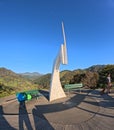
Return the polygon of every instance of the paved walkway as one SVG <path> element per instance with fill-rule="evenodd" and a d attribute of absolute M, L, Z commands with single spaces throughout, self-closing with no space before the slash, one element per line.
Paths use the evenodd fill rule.
<path fill-rule="evenodd" d="M 24 104 L 19 104 L 15 98 L 14 96 L 9 96 L 8 98 L 4 98 L 0 99 L 0 130 L 112 130 L 114 127 L 114 92 L 113 92 L 108 95 L 107 94 L 101 95 L 99 93 L 100 90 L 95 90 L 90 92 L 90 90 L 82 90 L 82 92 L 81 93 L 77 92 L 71 94 L 66 97 L 52 102 L 49 102 L 45 96 L 41 97 L 37 100 L 36 99 L 29 101 Z"/>

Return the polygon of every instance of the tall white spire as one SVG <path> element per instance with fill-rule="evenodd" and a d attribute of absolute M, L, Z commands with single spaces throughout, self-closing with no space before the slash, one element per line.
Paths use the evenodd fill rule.
<path fill-rule="evenodd" d="M 60 50 L 54 62 L 52 75 L 51 77 L 50 92 L 49 97 L 49 101 L 51 101 L 61 98 L 66 97 L 66 96 L 63 89 L 61 85 L 59 73 L 59 68 L 61 63 L 63 64 L 67 64 L 68 60 L 67 59 L 67 52 L 66 43 L 66 39 L 65 35 L 63 21 L 62 23 L 62 30 L 63 34 L 64 44 L 61 45 Z"/>
<path fill-rule="evenodd" d="M 65 34 L 63 21 L 62 23 L 62 29 L 64 42 L 63 45 L 63 54 L 64 56 L 62 65 L 63 64 L 68 64 L 67 52 L 66 39 Z"/>

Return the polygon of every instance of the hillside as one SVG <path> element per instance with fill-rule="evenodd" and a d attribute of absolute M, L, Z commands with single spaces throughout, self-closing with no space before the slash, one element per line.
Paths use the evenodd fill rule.
<path fill-rule="evenodd" d="M 11 94 L 15 93 L 19 91 L 22 91 L 31 89 L 44 88 L 49 89 L 50 85 L 51 75 L 50 73 L 43 75 L 40 74 L 35 72 L 36 73 L 27 73 L 17 74 L 11 70 L 9 70 L 5 68 L 0 68 L 0 96 L 10 95 Z M 94 65 L 85 69 L 79 69 L 71 71 L 69 70 L 65 70 L 60 72 L 60 78 L 62 86 L 63 86 L 66 84 L 74 83 L 78 83 L 82 82 L 84 86 L 87 86 L 91 88 L 102 87 L 104 87 L 105 83 L 105 78 L 108 72 L 112 73 L 111 74 L 113 84 L 114 82 L 114 65 Z"/>
<path fill-rule="evenodd" d="M 47 74 L 42 76 L 32 81 L 36 84 L 37 84 L 42 88 L 49 88 L 51 78 L 51 74 L 49 73 Z"/>
<path fill-rule="evenodd" d="M 93 65 L 93 66 L 83 69 L 79 69 L 71 71 L 69 70 L 65 70 L 60 72 L 60 78 L 62 86 L 66 85 L 64 84 L 76 83 L 81 82 L 86 86 L 93 88 L 101 86 L 101 88 L 104 84 L 104 78 L 101 77 L 106 77 L 106 76 L 109 71 L 112 75 L 112 80 L 114 83 L 114 65 Z M 39 85 L 43 87 L 41 88 L 49 88 L 50 86 L 51 74 L 47 74 L 40 77 L 41 78 L 36 79 L 33 81 L 34 83 Z"/>
<path fill-rule="evenodd" d="M 19 92 L 17 91 L 22 91 L 30 89 L 36 88 L 36 85 L 34 84 L 29 80 L 22 77 L 21 75 L 17 74 L 14 72 L 5 68 L 0 68 L 0 96 L 7 95 L 8 95 L 12 93 Z"/>

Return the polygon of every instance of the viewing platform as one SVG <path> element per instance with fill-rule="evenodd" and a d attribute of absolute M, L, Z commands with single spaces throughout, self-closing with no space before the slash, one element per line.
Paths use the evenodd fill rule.
<path fill-rule="evenodd" d="M 25 104 L 21 104 L 16 100 L 15 96 L 9 96 L 9 98 L 0 98 L 0 130 L 8 129 L 9 130 L 61 130 L 112 130 L 114 127 L 114 91 L 107 95 L 107 94 L 100 95 L 100 90 L 90 90 L 86 89 L 88 90 L 82 90 L 81 93 L 78 90 L 74 91 L 67 95 L 67 97 L 50 102 L 48 100 L 48 92 L 42 91 L 41 93 L 45 96 L 42 96 L 37 99 L 35 99 L 25 102 Z"/>

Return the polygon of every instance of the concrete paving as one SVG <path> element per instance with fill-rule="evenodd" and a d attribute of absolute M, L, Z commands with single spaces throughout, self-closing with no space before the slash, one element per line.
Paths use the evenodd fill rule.
<path fill-rule="evenodd" d="M 36 100 L 36 99 L 26 102 L 22 104 L 17 101 L 14 95 L 4 98 L 0 98 L 0 130 L 110 130 L 114 129 L 114 92 L 111 93 L 107 95 L 107 94 L 100 95 L 100 90 L 91 90 L 93 91 L 87 90 L 82 90 L 81 93 L 77 91 L 67 94 L 67 97 L 50 102 L 47 100 L 48 96 L 48 93 L 44 94 L 44 96 L 43 96 Z"/>

